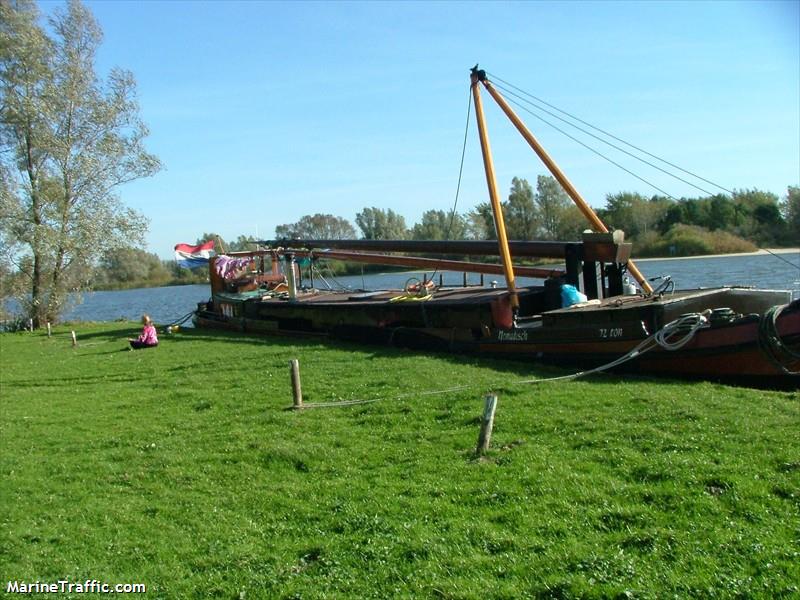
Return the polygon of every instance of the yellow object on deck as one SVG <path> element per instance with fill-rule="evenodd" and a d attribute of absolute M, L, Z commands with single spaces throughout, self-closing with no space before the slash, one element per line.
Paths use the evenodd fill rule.
<path fill-rule="evenodd" d="M 404 295 L 397 296 L 390 299 L 389 302 L 404 302 L 409 301 L 411 302 L 426 301 L 433 298 L 433 294 L 427 294 L 423 296 L 419 296 L 414 294 L 402 294 Z"/>

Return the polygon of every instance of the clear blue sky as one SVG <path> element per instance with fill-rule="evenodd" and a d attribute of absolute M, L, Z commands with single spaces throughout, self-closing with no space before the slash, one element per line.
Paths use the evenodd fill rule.
<path fill-rule="evenodd" d="M 271 238 L 276 226 L 319 211 L 353 219 L 364 206 L 392 208 L 412 224 L 429 208 L 449 210 L 454 200 L 467 106 L 469 69 L 474 63 L 557 106 L 730 189 L 757 187 L 784 196 L 787 186 L 800 184 L 800 4 L 796 2 L 291 2 L 88 2 L 105 34 L 97 69 L 104 75 L 112 65 L 130 69 L 137 78 L 142 115 L 152 131 L 147 147 L 162 159 L 165 169 L 155 177 L 128 185 L 120 191 L 124 202 L 151 218 L 148 250 L 169 258 L 174 243 L 194 241 L 203 231 L 214 231 L 231 240 L 241 234 Z M 652 194 L 656 191 L 600 159 L 527 114 L 520 113 L 590 203 L 602 207 L 606 194 L 625 190 Z M 501 192 L 505 194 L 514 175 L 534 181 L 545 169 L 484 93 L 490 135 Z M 458 209 L 464 212 L 488 198 L 473 118 Z M 624 158 L 624 163 L 675 196 L 697 196 L 700 192 Z M 51 11 L 58 2 L 44 2 L 43 10 Z"/>

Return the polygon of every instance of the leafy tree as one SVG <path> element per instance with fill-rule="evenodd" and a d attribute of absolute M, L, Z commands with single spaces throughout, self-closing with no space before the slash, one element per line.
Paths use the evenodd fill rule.
<path fill-rule="evenodd" d="M 466 230 L 465 234 L 468 239 L 483 240 L 487 240 L 496 239 L 497 235 L 495 229 L 493 212 L 490 203 L 486 202 L 478 204 L 472 211 L 467 214 L 466 221 Z"/>
<path fill-rule="evenodd" d="M 659 232 L 663 234 L 669 231 L 673 226 L 682 222 L 683 212 L 681 205 L 678 203 L 672 203 L 664 212 L 660 220 L 658 221 L 657 225 Z"/>
<path fill-rule="evenodd" d="M 708 223 L 710 219 L 708 215 L 708 205 L 700 198 L 681 199 L 683 210 L 683 216 L 682 223 L 689 225 L 702 226 Z"/>
<path fill-rule="evenodd" d="M 356 232 L 350 222 L 343 218 L 328 214 L 319 214 L 307 215 L 295 223 L 278 225 L 275 230 L 275 236 L 279 239 L 288 239 L 292 238 L 303 239 L 352 239 L 356 238 Z"/>
<path fill-rule="evenodd" d="M 756 207 L 753 212 L 753 218 L 757 225 L 757 240 L 762 245 L 766 244 L 773 245 L 779 240 L 783 238 L 785 223 L 778 204 L 763 204 Z"/>
<path fill-rule="evenodd" d="M 753 212 L 753 217 L 757 223 L 765 226 L 770 227 L 774 230 L 782 226 L 784 221 L 779 208 L 777 204 L 763 204 L 756 207 Z"/>
<path fill-rule="evenodd" d="M 775 194 L 754 189 L 750 190 L 736 190 L 733 199 L 736 206 L 737 222 L 735 233 L 758 244 L 767 244 L 772 243 L 776 240 L 775 229 L 784 227 L 783 219 L 780 214 L 779 199 Z"/>
<path fill-rule="evenodd" d="M 787 235 L 785 240 L 790 244 L 800 244 L 800 187 L 796 186 L 788 186 L 787 195 L 781 207 L 786 226 Z"/>
<path fill-rule="evenodd" d="M 255 244 L 249 236 L 239 235 L 235 241 L 229 243 L 229 244 L 226 248 L 227 251 L 249 251 L 255 249 Z"/>
<path fill-rule="evenodd" d="M 208 279 L 208 267 L 205 265 L 193 269 L 189 269 L 182 267 L 174 260 L 164 262 L 172 277 L 171 282 L 175 284 L 184 284 L 205 283 Z"/>
<path fill-rule="evenodd" d="M 561 238 L 565 231 L 564 220 L 567 210 L 572 204 L 569 197 L 555 178 L 551 176 L 545 176 L 539 175 L 537 179 L 536 201 L 543 239 L 554 240 Z"/>
<path fill-rule="evenodd" d="M 705 225 L 709 230 L 714 231 L 718 229 L 726 230 L 734 227 L 736 215 L 733 199 L 726 195 L 719 194 L 709 198 L 708 215 L 708 221 Z"/>
<path fill-rule="evenodd" d="M 714 233 L 721 232 L 730 234 L 760 245 L 777 243 L 790 240 L 790 227 L 786 219 L 788 213 L 786 209 L 787 203 L 781 204 L 777 196 L 771 193 L 758 190 L 741 190 L 734 193 L 732 197 L 722 194 L 709 197 L 693 198 L 683 198 L 675 202 L 669 202 L 664 199 L 658 199 L 662 204 L 662 214 L 657 224 L 659 230 L 662 234 L 666 234 L 679 224 L 703 228 Z M 730 241 L 727 237 L 721 235 L 714 238 L 714 247 L 719 248 L 732 247 Z M 653 197 L 651 204 L 657 200 Z"/>
<path fill-rule="evenodd" d="M 364 208 L 364 209 L 356 215 L 356 223 L 361 230 L 364 239 L 381 240 L 405 239 L 409 236 L 404 217 L 390 209 L 386 210 L 373 207 Z"/>
<path fill-rule="evenodd" d="M 571 204 L 562 212 L 558 230 L 558 239 L 567 241 L 572 240 L 580 240 L 583 232 L 587 230 L 592 230 L 586 218 L 577 206 Z"/>
<path fill-rule="evenodd" d="M 217 253 L 222 253 L 229 250 L 227 243 L 221 235 L 213 232 L 204 232 L 195 240 L 194 245 L 200 245 L 213 240 L 215 243 L 214 248 Z"/>
<path fill-rule="evenodd" d="M 622 192 L 607 196 L 605 210 L 601 211 L 601 217 L 610 229 L 622 229 L 628 238 L 638 238 L 654 228 L 664 226 L 664 219 L 669 220 L 670 226 L 676 223 L 685 222 L 685 208 L 681 206 L 674 208 L 668 199 L 656 196 L 649 199 L 637 193 L 627 192 Z"/>
<path fill-rule="evenodd" d="M 0 143 L 5 150 L 0 156 L 1 177 L 0 222 L 5 259 L 11 260 L 24 275 L 25 287 L 13 291 L 37 327 L 45 320 L 54 321 L 63 309 L 70 290 L 80 290 L 87 282 L 92 264 L 107 250 L 141 240 L 146 228 L 146 219 L 121 204 L 115 192 L 124 183 L 153 174 L 161 167 L 157 158 L 145 151 L 143 141 L 149 131 L 139 118 L 133 77 L 129 72 L 114 68 L 106 81 L 99 80 L 94 71 L 94 58 L 103 35 L 90 12 L 77 0 L 70 0 L 65 9 L 54 12 L 47 31 L 39 24 L 39 11 L 30 0 L 0 1 Z"/>
<path fill-rule="evenodd" d="M 735 190 L 734 195 L 734 201 L 740 205 L 746 208 L 748 212 L 752 213 L 755 208 L 761 205 L 773 205 L 778 204 L 779 199 L 775 194 L 755 189 L 750 190 L 745 189 L 741 190 Z"/>
<path fill-rule="evenodd" d="M 423 213 L 421 222 L 414 225 L 411 231 L 411 238 L 417 240 L 457 240 L 464 239 L 466 230 L 466 222 L 463 216 L 456 213 L 439 210 L 430 210 Z"/>
<path fill-rule="evenodd" d="M 527 180 L 514 177 L 507 201 L 503 204 L 504 220 L 508 238 L 512 239 L 527 240 L 536 239 L 539 222 L 539 215 L 534 198 L 534 192 Z"/>
<path fill-rule="evenodd" d="M 120 284 L 129 284 L 152 285 L 167 283 L 171 276 L 170 270 L 163 263 L 156 254 L 150 253 L 140 249 L 128 247 L 109 251 L 100 259 L 94 280 L 96 286 Z"/>
<path fill-rule="evenodd" d="M 127 283 L 145 281 L 150 270 L 145 252 L 130 248 L 122 248 L 107 253 L 100 259 L 99 268 L 105 281 Z"/>

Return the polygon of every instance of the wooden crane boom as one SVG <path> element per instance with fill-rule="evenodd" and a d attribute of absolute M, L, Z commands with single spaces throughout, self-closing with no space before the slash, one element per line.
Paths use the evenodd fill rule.
<path fill-rule="evenodd" d="M 477 65 L 472 69 L 471 76 L 473 94 L 476 99 L 476 113 L 478 109 L 478 102 L 479 96 L 476 92 L 477 83 L 480 82 L 524 138 L 587 219 L 595 231 L 601 233 L 609 233 L 608 229 L 591 207 L 583 198 L 566 176 L 501 95 L 488 80 L 484 71 L 478 70 Z M 638 269 L 632 260 L 627 262 L 627 269 L 640 285 L 645 293 L 652 293 L 653 289 L 642 273 Z M 479 127 L 483 117 L 482 108 L 479 119 Z M 486 161 L 486 151 L 484 151 L 484 161 Z M 489 167 L 487 166 L 487 180 Z"/>

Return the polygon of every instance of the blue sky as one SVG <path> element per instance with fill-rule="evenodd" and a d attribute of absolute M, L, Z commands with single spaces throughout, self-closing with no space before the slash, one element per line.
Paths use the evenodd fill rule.
<path fill-rule="evenodd" d="M 169 258 L 174 243 L 194 241 L 203 231 L 216 231 L 231 240 L 241 234 L 269 238 L 278 224 L 296 221 L 305 214 L 330 213 L 352 220 L 366 205 L 394 209 L 411 224 L 430 208 L 449 210 L 454 200 L 466 114 L 470 66 L 474 64 L 618 136 L 731 189 L 756 187 L 784 196 L 786 186 L 800 183 L 800 2 L 291 2 L 87 2 L 105 33 L 97 68 L 103 75 L 114 65 L 132 70 L 137 80 L 142 115 L 152 131 L 147 147 L 161 158 L 166 169 L 154 177 L 122 188 L 122 200 L 151 219 L 147 250 Z M 606 194 L 626 190 L 652 194 L 656 191 L 600 159 L 527 114 L 520 114 L 590 203 L 602 207 Z M 505 194 L 514 175 L 534 181 L 545 169 L 484 93 L 490 135 L 500 189 Z M 458 209 L 463 212 L 488 199 L 473 118 Z M 623 163 L 676 197 L 700 195 L 698 191 L 624 158 Z M 44 2 L 41 7 L 48 12 L 60 3 Z"/>

